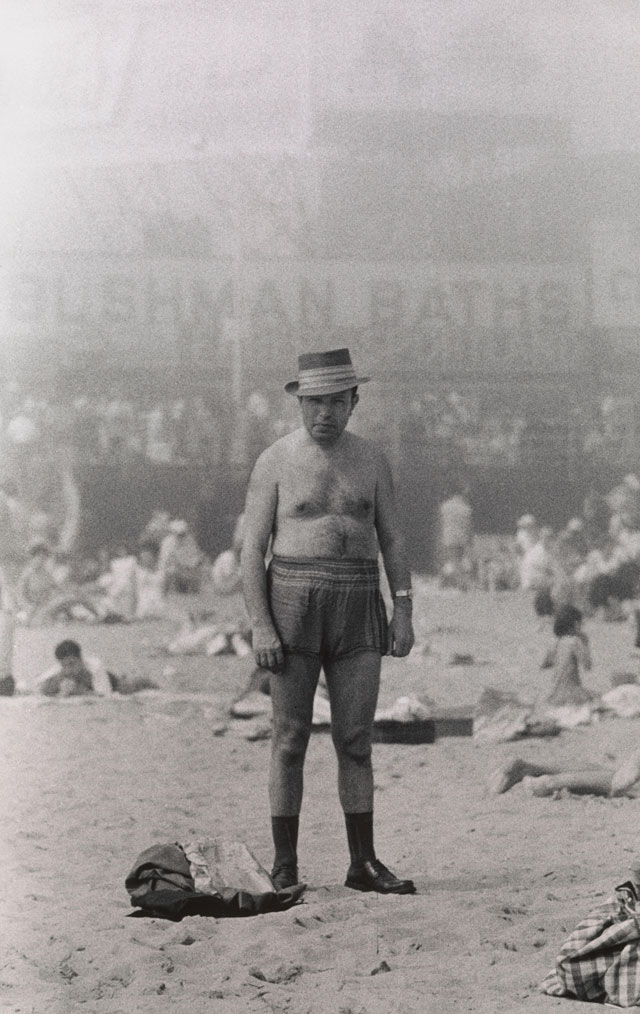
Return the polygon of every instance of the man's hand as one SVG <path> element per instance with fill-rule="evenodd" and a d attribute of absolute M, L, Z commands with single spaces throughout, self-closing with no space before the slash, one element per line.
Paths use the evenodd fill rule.
<path fill-rule="evenodd" d="M 253 632 L 253 646 L 256 665 L 260 668 L 266 669 L 273 673 L 278 673 L 283 671 L 284 667 L 284 653 L 282 645 L 277 635 L 274 631 L 266 631 L 262 632 L 255 630 Z"/>
<path fill-rule="evenodd" d="M 395 657 L 404 657 L 408 655 L 414 643 L 414 634 L 412 624 L 411 608 L 403 604 L 396 603 L 392 618 L 389 624 L 389 654 Z"/>

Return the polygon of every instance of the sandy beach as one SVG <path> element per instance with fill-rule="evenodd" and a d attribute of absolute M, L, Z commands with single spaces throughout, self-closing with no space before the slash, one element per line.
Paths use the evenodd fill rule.
<path fill-rule="evenodd" d="M 271 848 L 266 786 L 269 741 L 247 739 L 247 722 L 228 719 L 228 708 L 249 675 L 250 659 L 167 656 L 164 649 L 176 625 L 152 622 L 135 625 L 18 630 L 15 677 L 27 686 L 50 660 L 54 643 L 72 635 L 116 671 L 152 676 L 162 689 L 130 697 L 52 701 L 27 694 L 0 701 L 2 826 L 0 848 L 3 905 L 0 974 L 0 1004 L 6 1014 L 139 1014 L 167 1010 L 189 1013 L 277 1011 L 343 1014 L 458 1014 L 534 1014 L 595 1008 L 539 994 L 538 988 L 567 932 L 622 879 L 639 848 L 639 800 L 586 797 L 533 798 L 519 785 L 503 795 L 489 795 L 486 778 L 501 760 L 516 756 L 565 767 L 614 763 L 637 745 L 640 719 L 610 718 L 554 736 L 491 745 L 451 736 L 426 745 L 375 744 L 376 851 L 392 869 L 417 881 L 416 896 L 388 897 L 356 893 L 343 886 L 348 860 L 330 736 L 314 732 L 308 756 L 299 850 L 301 876 L 309 886 L 300 904 L 284 912 L 245 919 L 188 918 L 179 923 L 129 917 L 132 910 L 123 881 L 139 852 L 152 844 L 212 836 L 243 842 L 269 868 Z M 549 641 L 524 594 L 445 593 L 426 583 L 415 603 L 419 645 L 407 660 L 384 660 L 381 705 L 407 694 L 426 695 L 442 707 L 475 704 L 486 686 L 511 691 L 531 702 L 545 691 L 551 675 L 538 667 Z M 608 689 L 615 672 L 640 673 L 629 625 L 587 621 L 595 668 L 584 680 L 597 693 Z M 454 653 L 473 655 L 473 664 L 450 665 Z"/>

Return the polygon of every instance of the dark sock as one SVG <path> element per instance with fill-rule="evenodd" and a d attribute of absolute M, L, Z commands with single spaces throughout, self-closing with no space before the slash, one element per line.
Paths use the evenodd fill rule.
<path fill-rule="evenodd" d="M 352 865 L 375 859 L 373 839 L 373 812 L 366 812 L 362 813 L 345 813 L 345 819 L 350 856 Z"/>
<path fill-rule="evenodd" d="M 273 841 L 275 846 L 274 869 L 282 865 L 290 865 L 297 866 L 297 847 L 299 823 L 299 815 L 291 816 L 272 816 L 271 820 Z"/>

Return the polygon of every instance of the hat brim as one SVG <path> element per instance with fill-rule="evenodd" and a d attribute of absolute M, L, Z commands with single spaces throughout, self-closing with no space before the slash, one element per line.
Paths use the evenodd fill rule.
<path fill-rule="evenodd" d="M 300 385 L 298 381 L 293 381 L 286 384 L 284 388 L 287 393 L 291 395 L 296 395 L 300 394 L 301 397 L 316 397 L 338 393 L 360 385 L 369 381 L 370 377 L 357 377 L 346 381 L 338 382 L 337 383 L 305 388 L 301 393 L 299 390 Z"/>

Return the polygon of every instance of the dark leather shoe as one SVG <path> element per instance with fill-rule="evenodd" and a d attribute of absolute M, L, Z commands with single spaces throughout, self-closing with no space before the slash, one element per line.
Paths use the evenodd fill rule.
<path fill-rule="evenodd" d="M 379 861 L 380 860 L 367 860 L 355 865 L 350 866 L 344 886 L 361 891 L 373 891 L 385 894 L 414 894 L 416 889 L 413 881 L 408 879 L 399 879 Z"/>
<path fill-rule="evenodd" d="M 274 868 L 271 874 L 271 878 L 276 891 L 288 888 L 298 884 L 299 880 L 297 867 L 293 864 L 283 864 Z"/>

